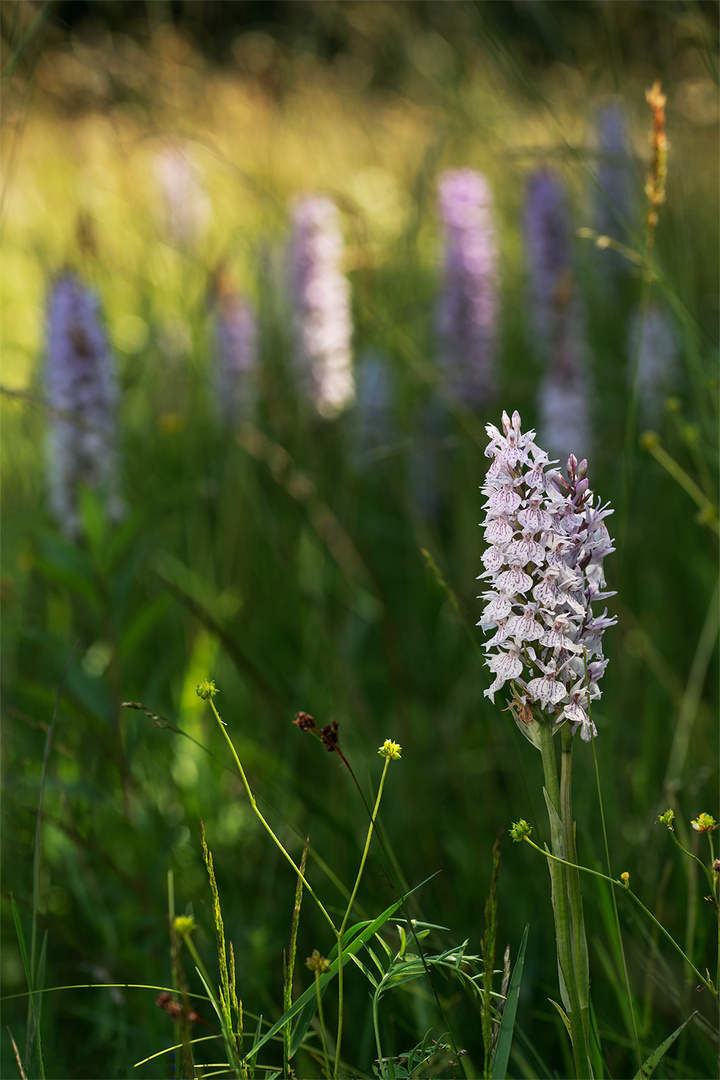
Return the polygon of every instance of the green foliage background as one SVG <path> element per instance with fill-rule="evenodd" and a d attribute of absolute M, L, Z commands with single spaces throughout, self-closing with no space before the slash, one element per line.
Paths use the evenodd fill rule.
<path fill-rule="evenodd" d="M 352 3 L 294 4 L 214 29 L 192 5 L 102 5 L 69 27 L 69 6 L 3 4 L 3 426 L 3 994 L 26 989 L 8 902 L 13 893 L 28 933 L 33 910 L 33 850 L 46 736 L 61 685 L 44 789 L 38 932 L 48 935 L 44 986 L 97 982 L 169 984 L 166 871 L 174 870 L 177 910 L 192 910 L 203 929 L 199 946 L 213 970 L 212 908 L 198 838 L 201 817 L 211 846 L 245 1009 L 271 1020 L 281 1014 L 282 952 L 287 943 L 296 882 L 253 818 L 196 683 L 210 675 L 222 691 L 217 701 L 264 811 L 296 856 L 310 835 L 309 876 L 328 907 L 340 909 L 354 878 L 368 822 L 345 772 L 290 723 L 298 709 L 339 722 L 343 749 L 369 793 L 380 779 L 376 748 L 388 737 L 404 746 L 387 784 L 380 824 L 401 881 L 410 886 L 438 871 L 416 897 L 417 913 L 479 949 L 494 839 L 521 815 L 546 837 L 538 758 L 502 710 L 488 703 L 477 614 L 484 424 L 517 407 L 530 427 L 540 373 L 529 344 L 521 231 L 523 188 L 528 169 L 549 161 L 572 191 L 576 225 L 592 225 L 594 111 L 608 93 L 621 94 L 631 125 L 638 206 L 628 243 L 642 251 L 642 183 L 648 157 L 646 88 L 659 77 L 668 96 L 669 177 L 657 238 L 655 295 L 673 314 L 682 352 L 682 382 L 660 433 L 663 445 L 717 506 L 717 174 L 716 9 L 696 4 Z M 713 917 L 699 884 L 652 821 L 670 804 L 678 811 L 678 836 L 698 846 L 686 823 L 701 810 L 717 813 L 717 535 L 688 496 L 632 436 L 627 456 L 627 320 L 642 291 L 637 273 L 612 298 L 599 287 L 599 251 L 578 240 L 578 281 L 588 304 L 596 438 L 590 485 L 617 511 L 609 523 L 619 549 L 605 566 L 619 625 L 606 636 L 610 663 L 595 716 L 614 871 L 629 870 L 634 888 L 704 968 L 714 964 Z M 86 543 L 74 547 L 61 539 L 46 510 L 42 368 L 44 300 L 48 277 L 69 263 L 100 289 L 119 370 L 126 525 L 112 531 L 91 499 L 85 505 Z M 298 191 L 329 192 L 343 212 L 358 358 L 372 349 L 387 358 L 396 386 L 393 438 L 354 467 L 352 414 L 328 425 L 300 412 L 290 384 L 288 314 L 281 292 L 288 203 Z M 472 416 L 448 396 L 435 367 L 432 312 L 438 279 L 437 174 L 466 164 L 487 174 L 495 195 L 501 263 L 501 394 L 487 415 Z M 43 1042 L 48 1076 L 128 1076 L 133 1062 L 172 1042 L 172 1026 L 149 990 L 64 990 L 43 996 Z M 501 947 L 531 928 L 511 1075 L 567 1075 L 558 1020 L 547 999 L 558 994 L 547 870 L 528 847 L 505 844 L 499 884 Z M 263 370 L 257 433 L 220 431 L 212 407 L 207 291 L 211 272 L 222 258 L 259 308 Z M 655 1075 L 710 1076 L 712 1011 L 671 954 L 653 952 L 648 929 L 623 907 L 633 986 L 648 1052 L 697 1007 L 701 1016 Z M 182 139 L 200 166 L 211 211 L 203 240 L 186 251 L 173 246 L 162 227 L 155 162 L 169 139 Z M 631 1045 L 606 894 L 585 889 L 595 1006 L 610 1066 L 620 1076 Z M 440 447 L 441 514 L 430 524 L 420 514 L 411 472 L 422 408 L 433 398 L 447 411 L 452 434 Z M 429 993 L 389 995 L 383 1018 L 394 1053 L 442 1029 Z M 578 746 L 575 791 L 580 857 L 589 866 L 603 863 L 590 748 Z M 349 1013 L 343 1056 L 370 1075 L 373 1055 L 366 986 L 348 979 Z M 470 1076 L 482 1060 L 479 1018 L 450 982 L 439 987 Z M 394 899 L 376 847 L 358 899 L 359 914 L 375 915 Z M 330 950 L 324 924 L 305 902 L 298 955 Z M 26 1000 L 5 1001 L 2 1018 L 21 1043 Z M 427 548 L 460 602 L 462 621 L 423 560 Z M 120 706 L 123 700 L 142 701 L 190 739 Z M 2 1032 L 2 1074 L 15 1075 L 12 1047 Z M 78 244 L 78 216 L 92 240 Z M 158 1060 L 135 1073 L 158 1076 Z"/>

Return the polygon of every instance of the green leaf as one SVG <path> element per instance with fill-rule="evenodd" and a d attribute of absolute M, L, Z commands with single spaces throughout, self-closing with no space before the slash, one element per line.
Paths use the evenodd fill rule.
<path fill-rule="evenodd" d="M 529 924 L 526 925 L 518 952 L 516 963 L 512 972 L 508 988 L 508 993 L 503 1011 L 497 1045 L 492 1067 L 492 1080 L 505 1080 L 515 1024 L 519 996 L 521 985 L 525 953 L 529 928 Z"/>
<path fill-rule="evenodd" d="M 309 1026 L 317 1006 L 315 982 L 293 1003 L 293 1004 L 246 1055 L 246 1059 L 250 1058 L 290 1020 L 296 1015 L 306 1010 L 297 1025 L 291 1040 L 291 1057 L 295 1054 L 305 1033 L 304 1031 L 298 1040 L 298 1032 L 302 1024 L 306 1021 L 305 1032 Z M 398 900 L 375 920 L 367 925 L 356 938 L 347 945 L 343 945 L 343 954 L 358 952 L 395 912 L 400 906 L 403 900 Z M 337 973 L 338 962 L 336 955 L 328 972 L 320 976 L 320 992 L 323 993 L 328 983 L 334 979 Z"/>
<path fill-rule="evenodd" d="M 697 1009 L 681 1025 L 656 1048 L 646 1060 L 639 1071 L 634 1075 L 633 1080 L 647 1080 L 652 1074 L 658 1064 L 669 1048 L 697 1013 Z"/>
<path fill-rule="evenodd" d="M 563 1022 L 569 1036 L 572 1042 L 572 1032 L 569 1017 L 563 1008 L 553 999 L 547 999 L 557 1010 Z"/>
<path fill-rule="evenodd" d="M 386 971 L 373 949 L 368 945 L 367 947 L 367 951 L 371 957 L 379 972 L 381 979 L 385 977 Z"/>
<path fill-rule="evenodd" d="M 306 1001 L 304 1006 L 301 1011 L 290 1038 L 288 1056 L 290 1060 L 294 1057 L 303 1041 L 315 1014 L 317 1010 L 317 997 L 315 993 L 313 997 Z M 327 986 L 321 986 L 320 995 L 323 996 Z M 315 990 L 314 984 L 310 989 Z"/>
<path fill-rule="evenodd" d="M 354 954 L 350 953 L 347 958 L 356 965 L 360 969 L 376 991 L 379 985 L 378 982 L 368 967 L 357 957 Z"/>
<path fill-rule="evenodd" d="M 434 874 L 429 876 L 391 905 L 372 922 L 358 923 L 343 935 L 343 953 L 356 954 L 382 927 L 395 913 L 409 896 L 433 878 Z M 314 982 L 292 1005 L 245 1056 L 245 1061 L 253 1056 L 263 1045 L 277 1034 L 289 1020 L 303 1011 L 308 1003 L 316 1000 L 316 988 Z M 337 948 L 334 947 L 328 959 L 332 958 L 330 971 L 319 977 L 321 994 L 327 985 L 337 975 Z M 365 927 L 346 947 L 345 941 L 358 927 Z M 292 1048 L 296 1041 L 296 1031 L 290 1043 Z M 314 1011 L 307 1010 L 311 1013 L 306 1025 L 311 1021 Z M 295 1047 L 296 1053 L 302 1039 L 300 1039 Z M 296 1028 L 300 1028 L 300 1020 Z"/>

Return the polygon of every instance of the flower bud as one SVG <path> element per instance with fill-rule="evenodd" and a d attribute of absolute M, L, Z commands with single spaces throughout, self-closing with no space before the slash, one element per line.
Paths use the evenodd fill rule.
<path fill-rule="evenodd" d="M 329 960 L 322 956 L 316 948 L 310 957 L 307 958 L 306 965 L 313 973 L 324 974 L 330 970 L 331 965 Z"/>
<path fill-rule="evenodd" d="M 388 739 L 386 739 L 378 751 L 379 755 L 392 760 L 399 760 L 401 757 L 401 752 L 402 748 L 399 744 Z"/>
<path fill-rule="evenodd" d="M 511 839 L 515 842 L 519 842 L 530 836 L 532 832 L 532 827 L 523 819 L 521 819 L 517 822 L 512 824 L 510 830 Z"/>
<path fill-rule="evenodd" d="M 214 681 L 210 680 L 203 680 L 196 688 L 196 692 L 199 697 L 204 700 L 207 700 L 213 697 L 219 692 L 215 685 Z"/>

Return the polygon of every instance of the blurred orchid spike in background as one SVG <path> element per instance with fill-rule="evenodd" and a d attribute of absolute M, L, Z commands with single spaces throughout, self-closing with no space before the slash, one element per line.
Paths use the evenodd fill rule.
<path fill-rule="evenodd" d="M 527 181 L 524 225 L 528 286 L 530 327 L 533 350 L 546 362 L 553 354 L 559 332 L 559 327 L 566 314 L 573 275 L 570 213 L 565 191 L 559 180 L 548 170 L 542 169 L 533 173 Z"/>
<path fill-rule="evenodd" d="M 47 308 L 45 378 L 52 421 L 48 443 L 49 481 L 51 506 L 62 532 L 72 539 L 80 534 L 78 495 L 81 484 L 103 493 L 108 519 L 118 521 L 124 516 L 124 507 L 118 491 L 118 474 L 116 420 L 118 398 L 113 360 L 108 345 L 96 294 L 81 282 L 73 272 L 65 271 L 51 284 Z"/>
<path fill-rule="evenodd" d="M 629 336 L 630 378 L 635 374 L 640 418 L 643 424 L 655 424 L 660 421 L 666 399 L 676 388 L 679 372 L 679 348 L 676 334 L 669 316 L 662 308 L 652 304 L 646 311 L 636 310 L 632 317 Z"/>
<path fill-rule="evenodd" d="M 511 419 L 503 412 L 501 433 L 492 423 L 486 428 L 490 441 L 485 452 L 492 460 L 483 486 L 486 514 L 483 526 L 488 546 L 483 556 L 485 571 L 478 577 L 491 587 L 481 595 L 486 605 L 478 625 L 494 634 L 486 643 L 486 664 L 496 677 L 484 694 L 494 701 L 494 694 L 510 681 L 518 725 L 532 742 L 532 710 L 541 710 L 551 717 L 554 731 L 568 721 L 586 742 L 597 733 L 588 713 L 590 702 L 600 697 L 599 682 L 607 665 L 602 653 L 602 634 L 617 618 L 594 614 L 592 605 L 615 594 L 606 590 L 602 560 L 614 550 L 604 520 L 613 510 L 596 502 L 587 480 L 587 462 L 569 458 L 567 479 L 549 465 L 548 454 L 536 444 L 534 431 L 522 433 L 520 415 L 515 411 Z"/>
<path fill-rule="evenodd" d="M 590 382 L 586 361 L 585 316 L 578 294 L 572 249 L 571 219 L 565 191 L 557 178 L 544 169 L 532 174 L 528 182 L 525 215 L 526 258 L 528 267 L 529 321 L 533 348 L 544 366 L 538 397 L 541 439 L 550 454 L 565 460 L 570 453 L 585 455 L 592 449 L 589 391 Z"/>
<path fill-rule="evenodd" d="M 626 114 L 621 101 L 617 99 L 608 99 L 596 112 L 596 132 L 598 161 L 597 170 L 597 185 L 594 195 L 594 224 L 596 232 L 601 236 L 606 236 L 623 243 L 627 243 L 628 226 L 632 219 L 632 162 L 629 152 Z M 614 288 L 620 286 L 627 276 L 630 264 L 622 254 L 610 248 L 596 249 L 594 255 L 601 281 L 605 285 Z"/>
<path fill-rule="evenodd" d="M 437 310 L 437 328 L 441 353 L 441 370 L 452 392 L 470 409 L 479 409 L 492 400 L 496 391 L 496 346 L 498 311 L 498 257 L 491 190 L 485 177 L 471 169 L 446 171 L 439 180 L 438 206 L 444 229 L 444 247 L 441 290 Z"/>
<path fill-rule="evenodd" d="M 160 188 L 163 223 L 168 239 L 180 248 L 188 249 L 193 247 L 200 241 L 207 227 L 210 214 L 210 203 L 204 188 L 199 167 L 184 147 L 178 144 L 170 144 L 159 153 L 155 163 L 155 171 Z"/>
<path fill-rule="evenodd" d="M 299 198 L 292 211 L 293 229 L 289 254 L 289 268 L 293 321 L 295 373 L 301 397 L 313 405 L 323 418 L 333 419 L 352 403 L 355 391 L 352 367 L 351 337 L 352 331 L 349 284 L 342 271 L 343 242 L 337 208 L 329 198 L 321 196 Z"/>
<path fill-rule="evenodd" d="M 213 304 L 213 321 L 215 356 L 215 385 L 217 410 L 223 423 L 230 427 L 241 421 L 250 419 L 257 399 L 257 384 L 258 354 L 256 317 L 252 305 L 235 289 L 225 268 L 221 265 L 215 272 L 211 296 Z"/>
<path fill-rule="evenodd" d="M 572 296 L 568 296 L 568 309 L 558 327 L 558 336 L 551 365 L 542 376 L 538 394 L 539 429 L 541 441 L 553 457 L 564 461 L 571 453 L 584 457 L 592 451 L 592 427 L 590 415 L 590 379 L 586 362 L 586 343 L 584 318 L 579 304 Z"/>

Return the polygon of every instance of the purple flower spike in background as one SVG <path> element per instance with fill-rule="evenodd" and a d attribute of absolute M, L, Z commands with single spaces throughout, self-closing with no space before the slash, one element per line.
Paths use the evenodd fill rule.
<path fill-rule="evenodd" d="M 608 236 L 623 243 L 627 242 L 627 229 L 632 216 L 632 162 L 628 149 L 627 120 L 620 100 L 609 100 L 597 110 L 597 149 L 598 153 L 597 184 L 594 194 L 594 230 L 601 236 Z M 630 264 L 620 252 L 608 248 L 594 251 L 596 262 L 604 284 L 612 288 L 619 287 L 627 276 Z"/>
<path fill-rule="evenodd" d="M 526 253 L 528 266 L 530 322 L 533 348 L 544 363 L 545 371 L 540 385 L 538 405 L 542 441 L 550 453 L 565 460 L 570 453 L 585 455 L 591 451 L 591 430 L 589 400 L 589 380 L 585 358 L 584 318 L 576 291 L 571 240 L 571 220 L 565 192 L 559 181 L 549 172 L 542 170 L 532 175 L 528 183 L 525 221 Z"/>
<path fill-rule="evenodd" d="M 479 578 L 490 586 L 481 596 L 486 605 L 478 625 L 493 635 L 486 643 L 486 663 L 495 678 L 484 694 L 491 698 L 509 682 L 513 714 L 522 732 L 537 746 L 534 710 L 540 710 L 551 718 L 554 731 L 567 722 L 587 741 L 597 734 L 589 714 L 590 702 L 600 697 L 599 682 L 607 665 L 602 652 L 603 631 L 616 622 L 615 617 L 594 614 L 593 605 L 615 594 L 606 590 L 602 560 L 614 550 L 604 520 L 613 510 L 596 502 L 586 477 L 587 463 L 570 456 L 567 479 L 549 465 L 547 453 L 536 444 L 534 431 L 523 433 L 519 413 L 502 414 L 502 432 L 490 423 L 486 428 L 490 441 L 485 453 L 492 459 L 483 488 L 486 514 L 483 525 L 488 546 L 482 558 L 486 568 Z"/>
<path fill-rule="evenodd" d="M 315 407 L 322 417 L 332 420 L 350 405 L 354 397 L 351 342 L 352 333 L 349 284 L 341 269 L 343 246 L 338 210 L 329 198 L 318 196 L 299 199 L 293 210 L 293 232 L 289 254 L 290 285 L 293 308 L 293 325 L 296 379 L 301 396 Z"/>
<path fill-rule="evenodd" d="M 235 291 L 222 266 L 215 275 L 214 287 L 215 309 L 213 315 L 215 346 L 215 385 L 217 410 L 223 422 L 230 427 L 251 416 L 257 398 L 257 329 L 255 313 L 250 303 Z"/>
<path fill-rule="evenodd" d="M 496 390 L 495 362 L 498 308 L 498 260 L 493 213 L 493 201 L 487 179 L 471 169 L 444 172 L 439 181 L 438 208 L 444 227 L 444 250 L 441 291 L 438 303 L 437 326 L 441 352 L 441 368 L 451 391 L 470 409 L 480 409 L 492 399 Z"/>
<path fill-rule="evenodd" d="M 527 186 L 525 213 L 525 238 L 529 285 L 530 323 L 533 347 L 545 360 L 553 356 L 562 333 L 562 323 L 566 316 L 573 277 L 570 213 L 565 192 L 558 179 L 545 169 L 531 174 Z"/>
<path fill-rule="evenodd" d="M 597 139 L 599 159 L 598 175 L 599 190 L 597 194 L 596 228 L 599 233 L 621 239 L 631 214 L 632 192 L 632 164 L 628 149 L 628 137 L 626 116 L 621 101 L 607 101 L 597 112 Z"/>
<path fill-rule="evenodd" d="M 49 478 L 51 506 L 62 532 L 71 539 L 79 536 L 78 491 L 81 484 L 103 493 L 108 519 L 118 521 L 125 512 L 118 491 L 116 433 L 117 393 L 114 368 L 101 318 L 98 299 L 93 291 L 81 283 L 74 273 L 64 272 L 52 284 L 48 302 L 45 376 L 52 422 L 49 440 Z"/>
<path fill-rule="evenodd" d="M 592 451 L 592 430 L 590 417 L 589 380 L 585 360 L 585 343 L 583 322 L 576 304 L 570 301 L 570 308 L 559 328 L 562 335 L 557 340 L 551 366 L 542 377 L 538 395 L 539 431 L 542 444 L 553 458 L 566 460 L 571 453 L 584 458 Z"/>
<path fill-rule="evenodd" d="M 638 366 L 636 373 L 639 414 L 644 425 L 658 423 L 662 415 L 665 401 L 672 393 L 678 380 L 679 368 L 679 351 L 677 337 L 669 316 L 659 307 L 651 306 L 644 314 L 639 310 L 634 313 L 630 329 L 630 342 L 631 376 L 634 363 Z"/>

